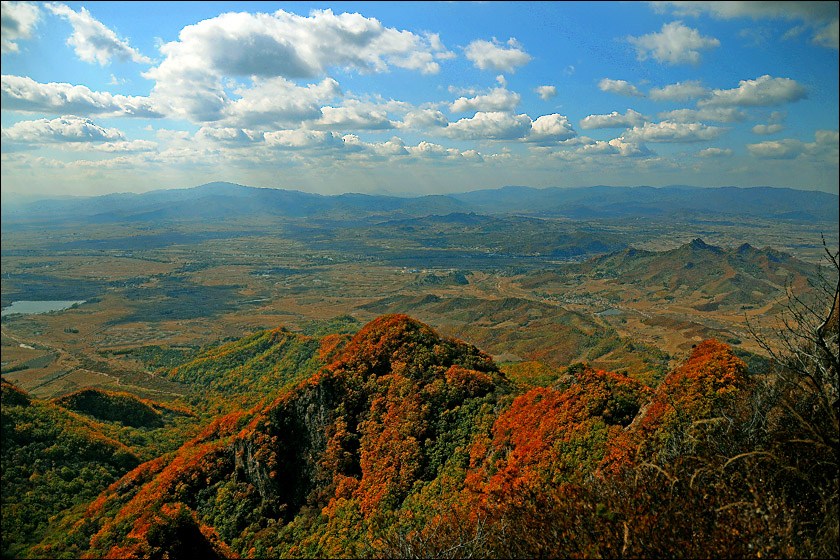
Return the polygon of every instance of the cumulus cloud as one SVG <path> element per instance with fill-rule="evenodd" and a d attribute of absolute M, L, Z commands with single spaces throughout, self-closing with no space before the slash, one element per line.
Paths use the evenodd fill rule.
<path fill-rule="evenodd" d="M 396 124 L 398 128 L 418 129 L 422 129 L 434 127 L 445 127 L 449 122 L 446 116 L 440 111 L 436 109 L 426 108 L 421 108 L 408 111 L 404 117 L 402 122 Z"/>
<path fill-rule="evenodd" d="M 8 141 L 39 144 L 44 143 L 85 142 L 103 142 L 124 140 L 123 133 L 117 129 L 113 128 L 107 129 L 96 124 L 87 118 L 69 115 L 54 119 L 42 119 L 18 122 L 8 128 L 3 129 L 2 134 L 3 139 Z"/>
<path fill-rule="evenodd" d="M 644 97 L 644 94 L 638 90 L 636 86 L 624 80 L 616 80 L 605 78 L 599 82 L 598 86 L 601 91 L 613 93 L 626 96 Z"/>
<path fill-rule="evenodd" d="M 422 141 L 415 146 L 403 146 L 407 153 L 417 159 L 429 159 L 446 162 L 446 161 L 471 162 L 480 162 L 484 161 L 483 156 L 477 151 L 472 149 L 461 151 L 455 148 L 448 148 L 438 144 Z"/>
<path fill-rule="evenodd" d="M 455 122 L 449 123 L 443 131 L 447 136 L 462 139 L 483 139 L 506 140 L 523 138 L 530 130 L 532 123 L 530 118 L 526 114 L 515 115 L 508 113 L 495 111 L 497 112 L 477 112 L 474 117 L 461 119 Z"/>
<path fill-rule="evenodd" d="M 418 35 L 409 31 L 385 27 L 376 18 L 368 18 L 356 13 L 335 14 L 330 10 L 316 10 L 306 17 L 279 10 L 272 14 L 227 13 L 182 28 L 177 41 L 166 43 L 160 49 L 164 59 L 159 65 L 144 73 L 144 77 L 155 80 L 152 97 L 169 106 L 175 115 L 198 122 L 219 120 L 229 100 L 223 85 L 223 78 L 255 77 L 262 79 L 281 77 L 291 80 L 321 76 L 330 68 L 346 68 L 364 72 L 383 72 L 392 67 L 406 68 L 428 74 L 437 73 L 440 68 L 438 61 L 452 56 L 436 35 Z"/>
<path fill-rule="evenodd" d="M 642 125 L 647 120 L 645 116 L 631 109 L 628 109 L 623 115 L 615 111 L 609 114 L 603 115 L 590 115 L 581 120 L 580 125 L 584 129 L 613 128 L 628 128 Z"/>
<path fill-rule="evenodd" d="M 700 123 L 680 123 L 665 121 L 658 123 L 645 123 L 644 125 L 635 127 L 622 136 L 626 140 L 641 142 L 666 142 L 689 143 L 710 140 L 716 138 L 726 131 L 725 128 L 710 126 Z"/>
<path fill-rule="evenodd" d="M 776 2 L 768 1 L 758 2 L 754 1 L 676 1 L 672 2 L 650 2 L 658 12 L 670 11 L 680 16 L 696 16 L 707 14 L 723 19 L 747 17 L 754 19 L 781 19 L 802 21 L 808 27 L 812 29 L 812 42 L 821 46 L 838 49 L 838 15 L 836 3 L 821 1 Z"/>
<path fill-rule="evenodd" d="M 767 135 L 777 133 L 784 130 L 784 125 L 776 123 L 774 124 L 758 124 L 752 127 L 752 132 L 756 134 L 763 135 Z"/>
<path fill-rule="evenodd" d="M 380 108 L 368 106 L 355 100 L 348 100 L 344 106 L 337 107 L 327 106 L 321 109 L 322 117 L 310 125 L 314 127 L 344 130 L 382 130 L 394 128 L 394 124 L 388 119 L 386 111 Z"/>
<path fill-rule="evenodd" d="M 699 109 L 678 109 L 657 114 L 659 119 L 675 122 L 686 123 L 708 121 L 727 123 L 740 122 L 744 121 L 747 117 L 746 113 L 736 108 L 728 107 L 703 107 Z"/>
<path fill-rule="evenodd" d="M 265 139 L 263 133 L 251 130 L 234 127 L 213 127 L 203 126 L 195 133 L 195 139 L 199 141 L 222 144 L 232 147 L 239 146 L 248 146 Z"/>
<path fill-rule="evenodd" d="M 660 88 L 653 88 L 647 93 L 652 100 L 679 101 L 703 97 L 708 93 L 708 89 L 702 86 L 699 81 L 687 81 L 667 85 Z"/>
<path fill-rule="evenodd" d="M 628 41 L 635 46 L 638 60 L 645 60 L 650 57 L 660 62 L 671 64 L 689 63 L 694 64 L 699 63 L 701 56 L 699 51 L 717 47 L 721 44 L 717 38 L 701 36 L 698 30 L 685 26 L 679 20 L 663 25 L 660 32 L 656 32 L 638 37 L 627 37 Z"/>
<path fill-rule="evenodd" d="M 512 73 L 519 67 L 528 63 L 532 58 L 523 48 L 515 38 L 508 39 L 506 45 L 493 38 L 493 42 L 482 40 L 474 40 L 465 49 L 466 58 L 474 63 L 476 67 L 482 70 L 492 70 Z"/>
<path fill-rule="evenodd" d="M 526 139 L 528 142 L 545 143 L 553 143 L 568 140 L 578 135 L 566 116 L 558 114 L 544 115 L 539 117 L 531 123 L 531 129 Z"/>
<path fill-rule="evenodd" d="M 0 80 L 0 97 L 4 109 L 25 112 L 63 114 L 73 113 L 78 114 L 95 114 L 109 116 L 124 116 L 150 118 L 156 118 L 164 116 L 154 105 L 151 99 L 143 97 L 116 95 L 106 92 L 94 92 L 85 86 L 66 83 L 40 83 L 28 77 L 9 75 L 1 75 Z"/>
<path fill-rule="evenodd" d="M 0 16 L 0 26 L 2 30 L 2 37 L 0 41 L 0 50 L 4 53 L 19 52 L 18 40 L 30 38 L 40 18 L 41 13 L 37 5 L 30 2 L 4 2 L 2 4 L 2 16 Z"/>
<path fill-rule="evenodd" d="M 385 142 L 369 144 L 370 148 L 377 154 L 383 156 L 404 156 L 409 154 L 404 142 L 401 138 L 395 136 Z"/>
<path fill-rule="evenodd" d="M 754 144 L 747 144 L 747 149 L 754 157 L 762 159 L 794 159 L 804 155 L 837 164 L 838 158 L 838 144 L 840 140 L 840 134 L 835 130 L 817 130 L 815 133 L 814 142 L 803 142 L 797 139 L 785 139 L 770 141 L 766 141 Z"/>
<path fill-rule="evenodd" d="M 458 150 L 451 148 L 447 148 L 441 145 L 425 141 L 421 141 L 415 146 L 410 146 L 406 149 L 410 154 L 417 157 L 432 158 L 440 158 L 454 155 L 458 153 Z"/>
<path fill-rule="evenodd" d="M 67 41 L 68 45 L 72 47 L 81 60 L 91 63 L 95 62 L 102 66 L 108 65 L 113 57 L 123 61 L 131 60 L 143 64 L 151 64 L 153 60 L 141 54 L 137 49 L 130 46 L 127 40 L 120 39 L 113 31 L 96 19 L 83 6 L 78 13 L 63 4 L 47 3 L 46 8 L 56 15 L 68 20 L 73 28 L 73 32 Z"/>
<path fill-rule="evenodd" d="M 753 80 L 739 80 L 739 87 L 732 89 L 716 89 L 712 91 L 710 97 L 699 101 L 697 106 L 772 106 L 796 101 L 807 97 L 806 89 L 793 79 L 772 77 L 767 74 Z"/>
<path fill-rule="evenodd" d="M 311 130 L 304 130 L 297 129 L 293 130 L 284 130 L 268 132 L 264 134 L 264 138 L 267 145 L 274 148 L 293 150 L 316 149 L 340 149 L 344 147 L 344 141 L 341 136 L 331 131 Z"/>
<path fill-rule="evenodd" d="M 503 87 L 499 87 L 491 90 L 486 94 L 476 96 L 469 98 L 465 97 L 461 97 L 452 103 L 449 108 L 451 112 L 456 113 L 460 112 L 491 111 L 511 111 L 519 104 L 521 97 L 518 93 L 512 92 Z"/>
<path fill-rule="evenodd" d="M 226 107 L 224 112 L 229 122 L 242 126 L 280 126 L 293 124 L 321 117 L 321 107 L 342 94 L 338 82 L 331 78 L 326 78 L 319 83 L 301 87 L 282 77 L 265 79 L 256 78 L 252 87 L 248 88 L 242 87 L 235 89 L 234 93 L 241 96 Z"/>
<path fill-rule="evenodd" d="M 701 157 L 708 158 L 728 157 L 732 155 L 732 150 L 728 148 L 723 148 L 711 147 L 699 151 L 697 155 Z"/>
<path fill-rule="evenodd" d="M 606 141 L 597 141 L 579 148 L 576 153 L 583 155 L 617 155 L 622 157 L 635 158 L 646 157 L 654 154 L 643 144 L 628 141 L 622 137 Z"/>
<path fill-rule="evenodd" d="M 540 98 L 547 101 L 557 95 L 557 90 L 556 86 L 550 85 L 543 85 L 536 87 L 534 91 L 540 96 Z"/>
<path fill-rule="evenodd" d="M 804 149 L 804 145 L 801 141 L 793 139 L 784 139 L 776 141 L 766 141 L 754 144 L 747 144 L 748 151 L 754 156 L 763 159 L 793 159 L 800 155 Z"/>

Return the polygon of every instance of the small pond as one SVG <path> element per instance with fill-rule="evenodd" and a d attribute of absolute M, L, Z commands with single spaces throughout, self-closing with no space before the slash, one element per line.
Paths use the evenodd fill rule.
<path fill-rule="evenodd" d="M 85 302 L 84 300 L 50 300 L 45 301 L 19 301 L 13 302 L 9 307 L 3 308 L 0 312 L 0 316 L 5 316 L 13 314 L 38 314 L 64 310 L 69 308 L 77 304 L 81 304 Z"/>

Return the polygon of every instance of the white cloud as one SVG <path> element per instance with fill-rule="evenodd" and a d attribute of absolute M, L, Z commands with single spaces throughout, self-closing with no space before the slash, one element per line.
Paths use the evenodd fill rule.
<path fill-rule="evenodd" d="M 311 120 L 321 117 L 321 106 L 341 95 L 339 84 L 333 78 L 326 78 L 317 84 L 310 84 L 305 87 L 301 87 L 282 77 L 264 79 L 256 78 L 252 88 L 239 88 L 234 91 L 240 98 L 230 103 L 225 109 L 228 122 L 241 126 L 260 126 L 264 127 L 297 124 L 304 120 Z"/>
<path fill-rule="evenodd" d="M 755 144 L 747 144 L 748 151 L 754 156 L 763 159 L 793 159 L 800 155 L 804 149 L 804 145 L 801 141 L 793 139 L 784 139 L 776 141 L 766 141 Z"/>
<path fill-rule="evenodd" d="M 747 144 L 748 151 L 755 157 L 762 159 L 793 159 L 804 156 L 828 162 L 836 165 L 838 161 L 838 145 L 840 141 L 840 135 L 837 130 L 816 130 L 813 142 L 806 143 L 796 139 L 785 139 L 770 141 L 766 141 L 754 144 Z"/>
<path fill-rule="evenodd" d="M 436 109 L 424 108 L 411 110 L 406 114 L 401 123 L 397 123 L 397 128 L 423 129 L 433 127 L 445 127 L 449 122 L 446 116 L 440 111 Z"/>
<path fill-rule="evenodd" d="M 96 19 L 83 6 L 78 13 L 63 4 L 48 3 L 45 7 L 53 13 L 68 20 L 73 28 L 73 32 L 67 42 L 75 51 L 81 60 L 91 63 L 97 62 L 100 66 L 104 66 L 110 63 L 111 58 L 115 58 L 125 61 L 130 60 L 143 64 L 151 64 L 152 60 L 142 54 L 136 49 L 130 46 L 128 41 L 119 38 L 116 33 Z"/>
<path fill-rule="evenodd" d="M 415 146 L 406 146 L 402 145 L 406 152 L 418 160 L 436 160 L 442 162 L 480 162 L 484 161 L 483 155 L 473 149 L 461 151 L 455 148 L 448 148 L 438 144 L 422 141 Z M 376 150 L 376 144 L 373 149 Z M 401 153 L 396 155 L 403 155 Z"/>
<path fill-rule="evenodd" d="M 711 147 L 699 151 L 697 155 L 701 157 L 708 158 L 728 157 L 732 155 L 732 150 L 728 148 L 723 148 Z"/>
<path fill-rule="evenodd" d="M 652 155 L 654 154 L 642 144 L 637 142 L 628 142 L 625 138 L 622 137 L 609 140 L 609 145 L 618 150 L 618 154 L 623 157 L 644 157 Z"/>
<path fill-rule="evenodd" d="M 195 139 L 201 142 L 209 142 L 227 145 L 231 147 L 238 146 L 249 146 L 264 139 L 264 135 L 259 132 L 251 130 L 233 127 L 209 127 L 205 126 L 200 128 L 195 135 Z"/>
<path fill-rule="evenodd" d="M 432 158 L 439 158 L 454 155 L 459 152 L 453 148 L 447 148 L 441 145 L 427 142 L 428 141 L 421 141 L 415 146 L 411 146 L 407 147 L 407 151 L 412 155 L 417 157 Z"/>
<path fill-rule="evenodd" d="M 543 85 L 536 87 L 534 91 L 540 96 L 540 98 L 546 101 L 556 96 L 557 94 L 557 90 L 556 86 L 550 85 Z"/>
<path fill-rule="evenodd" d="M 660 88 L 653 88 L 648 92 L 648 96 L 654 100 L 681 101 L 703 97 L 708 94 L 708 89 L 702 86 L 699 81 L 687 81 L 667 85 Z"/>
<path fill-rule="evenodd" d="M 344 106 L 337 107 L 327 106 L 321 109 L 322 117 L 311 125 L 312 127 L 345 130 L 384 130 L 396 127 L 388 118 L 385 110 L 367 105 L 354 100 L 348 100 Z"/>
<path fill-rule="evenodd" d="M 811 40 L 816 44 L 825 47 L 838 49 L 840 44 L 840 20 L 835 19 L 817 31 Z"/>
<path fill-rule="evenodd" d="M 539 117 L 531 123 L 531 130 L 526 139 L 528 142 L 547 143 L 551 143 L 568 140 L 578 135 L 566 116 L 558 114 L 544 115 Z"/>
<path fill-rule="evenodd" d="M 636 86 L 624 80 L 616 80 L 605 78 L 599 82 L 598 86 L 601 91 L 619 94 L 620 95 L 629 96 L 642 97 L 645 95 L 638 90 Z"/>
<path fill-rule="evenodd" d="M 725 128 L 710 126 L 700 123 L 680 123 L 665 121 L 658 123 L 646 123 L 640 127 L 635 127 L 623 135 L 622 139 L 639 142 L 671 142 L 686 143 L 710 140 L 716 138 L 726 131 Z"/>
<path fill-rule="evenodd" d="M 814 1 L 780 2 L 776 1 L 676 1 L 672 2 L 650 2 L 660 13 L 670 11 L 681 16 L 698 16 L 705 13 L 724 19 L 747 17 L 754 19 L 776 19 L 797 20 L 805 22 L 813 31 L 812 41 L 821 46 L 838 49 L 838 14 L 836 2 Z M 804 28 L 793 28 L 800 33 Z"/>
<path fill-rule="evenodd" d="M 615 111 L 609 114 L 603 115 L 590 115 L 581 120 L 580 124 L 581 128 L 586 129 L 611 128 L 627 128 L 641 125 L 647 120 L 645 116 L 631 109 L 628 109 L 623 115 Z"/>
<path fill-rule="evenodd" d="M 310 149 L 340 149 L 344 147 L 344 141 L 341 136 L 331 131 L 309 130 L 283 130 L 268 132 L 264 134 L 266 144 L 272 147 L 283 149 L 297 150 Z"/>
<path fill-rule="evenodd" d="M 87 118 L 69 115 L 54 119 L 42 119 L 18 122 L 8 128 L 3 129 L 2 134 L 3 139 L 8 141 L 30 143 L 94 142 L 117 141 L 124 139 L 123 133 L 115 128 L 105 129 Z"/>
<path fill-rule="evenodd" d="M 2 29 L 2 37 L 0 41 L 0 51 L 4 53 L 19 52 L 18 40 L 30 38 L 40 18 L 41 13 L 37 5 L 30 2 L 22 2 L 2 1 L 2 15 L 0 15 L 0 25 Z"/>
<path fill-rule="evenodd" d="M 448 125 L 443 131 L 447 136 L 463 139 L 484 139 L 507 140 L 523 138 L 531 129 L 532 121 L 526 114 L 514 115 L 503 112 L 477 112 L 474 117 L 461 119 Z"/>
<path fill-rule="evenodd" d="M 335 14 L 330 10 L 316 10 L 306 17 L 279 10 L 272 14 L 226 13 L 183 28 L 177 40 L 159 47 L 165 58 L 159 65 L 144 73 L 144 77 L 155 80 L 152 97 L 169 106 L 175 116 L 201 122 L 220 120 L 229 101 L 223 85 L 223 77 L 266 79 L 280 77 L 288 79 L 312 78 L 322 75 L 330 68 L 346 68 L 364 72 L 383 72 L 394 66 L 431 74 L 439 71 L 438 60 L 451 56 L 436 35 L 418 35 L 411 32 L 383 26 L 377 19 L 349 13 Z"/>
<path fill-rule="evenodd" d="M 637 158 L 650 156 L 654 154 L 646 147 L 642 144 L 634 142 L 629 142 L 620 137 L 607 141 L 597 141 L 583 146 L 574 153 L 586 156 L 595 155 L 617 155 L 622 157 Z"/>
<path fill-rule="evenodd" d="M 156 142 L 144 140 L 135 140 L 131 141 L 126 141 L 108 142 L 94 146 L 96 150 L 111 153 L 132 153 L 151 152 L 157 150 L 158 146 Z"/>
<path fill-rule="evenodd" d="M 401 156 L 408 155 L 409 153 L 405 146 L 403 140 L 395 136 L 388 141 L 380 143 L 374 143 L 370 144 L 371 149 L 378 155 L 387 156 Z"/>
<path fill-rule="evenodd" d="M 660 120 L 664 120 L 676 122 L 685 123 L 708 121 L 728 123 L 741 122 L 747 118 L 747 114 L 738 109 L 729 107 L 703 107 L 699 109 L 679 109 L 660 113 L 657 115 Z"/>
<path fill-rule="evenodd" d="M 777 133 L 784 130 L 784 126 L 780 124 L 758 124 L 752 127 L 752 132 L 756 134 L 767 135 Z"/>
<path fill-rule="evenodd" d="M 738 88 L 730 89 L 716 89 L 711 92 L 711 97 L 698 101 L 698 106 L 769 106 L 792 102 L 805 98 L 807 94 L 805 88 L 792 79 L 786 78 L 775 78 L 768 75 L 764 75 L 752 80 L 740 80 Z"/>
<path fill-rule="evenodd" d="M 704 37 L 696 30 L 683 25 L 679 20 L 663 25 L 661 32 L 656 32 L 638 37 L 628 37 L 627 40 L 636 47 L 638 60 L 646 60 L 649 56 L 658 61 L 673 64 L 687 63 L 696 64 L 700 62 L 700 51 L 717 47 L 721 44 L 718 39 L 711 37 Z"/>
<path fill-rule="evenodd" d="M 532 58 L 514 38 L 508 39 L 506 47 L 494 38 L 492 42 L 483 40 L 474 40 L 465 49 L 466 58 L 474 63 L 476 67 L 482 70 L 488 69 L 512 73 L 519 67 L 528 63 Z"/>
<path fill-rule="evenodd" d="M 65 114 L 69 113 L 152 118 L 164 116 L 147 97 L 116 95 L 106 92 L 94 92 L 85 86 L 66 83 L 39 83 L 27 77 L 4 75 L 0 79 L 0 96 L 4 110 L 41 113 Z"/>
<path fill-rule="evenodd" d="M 465 97 L 461 97 L 452 103 L 449 108 L 451 112 L 456 113 L 460 112 L 491 111 L 512 111 L 519 104 L 521 97 L 518 93 L 512 92 L 503 87 L 499 87 L 491 90 L 486 94 L 476 96 L 469 98 Z"/>

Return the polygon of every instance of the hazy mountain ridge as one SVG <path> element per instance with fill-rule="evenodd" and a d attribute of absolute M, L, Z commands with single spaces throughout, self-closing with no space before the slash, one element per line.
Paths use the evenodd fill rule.
<path fill-rule="evenodd" d="M 45 220 L 89 220 L 102 223 L 125 221 L 186 221 L 202 219 L 268 216 L 294 218 L 322 216 L 340 217 L 387 214 L 414 216 L 468 212 L 495 214 L 528 214 L 583 219 L 600 217 L 686 215 L 736 215 L 805 221 L 829 221 L 838 219 L 838 196 L 823 192 L 766 187 L 739 188 L 735 187 L 609 187 L 603 186 L 564 188 L 507 187 L 456 194 L 403 197 L 351 193 L 327 196 L 292 190 L 248 187 L 231 183 L 217 182 L 191 188 L 149 191 L 141 194 L 125 193 L 88 197 L 50 199 L 20 204 L 5 202 L 2 210 L 4 222 L 37 222 Z"/>

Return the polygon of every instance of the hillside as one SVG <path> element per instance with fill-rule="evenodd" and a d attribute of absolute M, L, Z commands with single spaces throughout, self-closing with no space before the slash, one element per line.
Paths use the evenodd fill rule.
<path fill-rule="evenodd" d="M 671 251 L 655 252 L 630 249 L 591 259 L 581 268 L 599 278 L 613 279 L 645 289 L 652 298 L 664 293 L 669 297 L 689 301 L 703 297 L 707 302 L 699 304 L 698 311 L 712 311 L 723 305 L 755 305 L 772 299 L 789 287 L 799 291 L 807 286 L 808 280 L 816 277 L 817 267 L 770 248 L 758 249 L 746 244 L 730 249 L 710 245 L 698 238 Z"/>
<path fill-rule="evenodd" d="M 511 297 L 489 300 L 463 296 L 442 297 L 427 295 L 423 296 L 392 296 L 374 301 L 359 308 L 376 313 L 409 313 L 422 320 L 434 321 L 448 332 L 460 338 L 469 340 L 504 361 L 535 360 L 554 367 L 564 367 L 574 362 L 587 361 L 602 367 L 617 363 L 632 376 L 648 380 L 659 379 L 666 373 L 667 357 L 663 353 L 639 343 L 631 344 L 614 330 L 595 321 L 585 314 L 567 310 L 562 307 L 530 299 Z"/>
<path fill-rule="evenodd" d="M 51 517 L 75 505 L 79 505 L 91 500 L 106 486 L 140 463 L 138 455 L 127 446 L 105 435 L 93 424 L 51 403 L 31 399 L 26 393 L 2 380 L 2 455 L 2 557 L 18 557 L 27 550 L 26 543 L 40 540 L 45 534 Z"/>
<path fill-rule="evenodd" d="M 655 388 L 625 376 L 579 364 L 548 386 L 516 386 L 479 349 L 439 335 L 426 325 L 404 315 L 387 315 L 370 322 L 353 336 L 325 337 L 320 343 L 325 364 L 312 374 L 280 389 L 274 400 L 218 417 L 176 452 L 143 463 L 106 490 L 83 511 L 65 518 L 51 537 L 31 550 L 35 554 L 105 557 L 179 557 L 191 549 L 209 557 L 397 557 L 740 556 L 817 555 L 830 540 L 813 521 L 819 502 L 799 485 L 804 475 L 817 493 L 837 481 L 823 469 L 794 472 L 787 461 L 811 460 L 780 446 L 799 429 L 782 420 L 786 413 L 726 345 L 712 340 L 702 343 Z M 256 360 L 256 342 L 288 339 L 281 331 L 270 331 L 216 352 L 223 370 L 233 372 L 225 356 Z M 816 461 L 829 458 L 821 448 L 801 443 Z M 751 419 L 757 414 L 777 419 L 759 429 Z M 213 371 L 210 353 L 203 358 L 201 371 Z M 796 403 L 810 398 L 799 392 Z"/>

